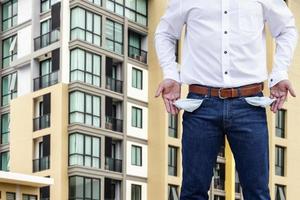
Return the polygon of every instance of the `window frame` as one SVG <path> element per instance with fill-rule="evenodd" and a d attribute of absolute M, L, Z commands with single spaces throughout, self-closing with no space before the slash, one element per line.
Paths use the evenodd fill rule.
<path fill-rule="evenodd" d="M 170 145 L 168 145 L 168 175 L 171 176 L 177 176 L 178 174 L 178 147 Z M 171 173 L 170 168 L 174 170 L 174 173 Z"/>
<path fill-rule="evenodd" d="M 277 137 L 281 138 L 285 138 L 286 136 L 286 118 L 287 114 L 286 110 L 282 109 L 278 110 L 278 111 L 275 116 L 275 133 Z"/>
<path fill-rule="evenodd" d="M 131 184 L 131 200 L 142 200 L 142 185 L 136 184 Z M 137 191 L 137 190 L 139 190 L 138 194 Z"/>
<path fill-rule="evenodd" d="M 3 145 L 9 144 L 9 135 L 10 131 L 9 129 L 10 117 L 10 113 L 5 113 L 1 114 L 1 123 L 0 121 L 1 125 L 0 140 L 0 144 Z M 5 119 L 4 116 L 7 116 L 8 120 L 8 124 L 7 131 L 4 131 L 3 133 L 4 122 L 3 124 L 3 119 Z M 6 134 L 7 138 L 7 142 L 5 143 L 3 143 L 3 139 Z"/>
<path fill-rule="evenodd" d="M 70 25 L 70 41 L 76 40 L 80 40 L 85 42 L 86 43 L 97 46 L 98 47 L 102 47 L 102 41 L 103 27 L 102 20 L 103 16 L 97 14 L 82 7 L 78 6 L 71 8 L 70 17 L 71 18 Z M 84 28 L 78 26 L 72 27 L 72 12 L 77 9 L 82 9 L 84 12 Z M 99 16 L 100 20 L 100 32 L 99 34 L 95 33 L 94 27 L 95 15 Z M 72 31 L 76 30 L 77 29 L 78 29 L 84 32 L 84 40 L 81 39 L 77 37 L 78 38 L 73 38 L 72 35 Z M 91 13 L 92 15 L 92 31 L 88 30 L 87 27 L 87 13 Z M 87 32 L 92 35 L 92 42 L 89 42 L 87 39 Z M 95 44 L 94 37 L 95 36 L 99 37 L 100 43 L 101 44 Z"/>
<path fill-rule="evenodd" d="M 102 60 L 102 55 L 87 51 L 81 48 L 80 48 L 77 47 L 70 50 L 70 75 L 69 80 L 70 82 L 74 82 L 78 81 L 83 82 L 80 80 L 72 80 L 72 75 L 73 71 L 74 73 L 78 72 L 78 71 L 83 73 L 84 81 L 84 83 L 90 85 L 98 87 L 100 87 L 102 86 L 101 82 L 102 82 Z M 72 69 L 73 64 L 72 63 L 72 52 L 76 52 L 77 51 L 83 51 L 84 55 L 84 67 L 83 65 L 84 70 L 78 68 L 78 66 L 77 65 L 77 69 Z M 94 60 L 94 56 L 98 56 L 100 60 L 99 63 L 100 63 L 100 67 L 99 71 L 100 73 L 99 75 L 95 74 L 95 68 L 98 66 L 95 66 Z M 92 72 L 88 72 L 87 69 L 87 54 L 91 54 L 92 56 L 91 64 L 92 70 Z M 92 84 L 88 82 L 87 81 L 86 76 L 87 74 L 91 76 L 92 79 L 91 80 Z M 99 78 L 99 85 L 94 84 L 94 82 L 95 78 Z"/>
<path fill-rule="evenodd" d="M 131 156 L 132 156 L 132 154 L 133 149 L 135 149 L 135 152 L 134 157 L 132 157 L 131 158 L 131 165 L 135 166 L 139 166 L 139 167 L 143 166 L 143 162 L 142 159 L 143 161 L 142 150 L 142 146 L 140 146 L 132 144 L 131 147 Z M 137 153 L 138 149 L 140 152 L 140 163 L 138 160 Z"/>
<path fill-rule="evenodd" d="M 7 0 L 6 2 L 2 4 L 1 9 L 2 13 L 1 18 L 2 23 L 0 24 L 2 24 L 1 29 L 3 32 L 8 30 L 12 28 L 18 24 L 17 19 L 18 21 L 18 0 L 12 0 Z M 4 5 L 7 4 L 11 4 L 11 16 L 5 19 L 2 19 L 5 17 L 3 16 L 4 10 Z M 4 25 L 3 27 L 4 22 L 7 22 L 5 21 L 10 21 L 10 26 L 6 29 L 4 29 Z M 17 8 L 16 14 L 12 14 L 14 13 L 14 1 L 15 1 L 16 5 L 17 5 L 16 10 Z M 16 24 L 13 23 L 16 16 Z"/>
<path fill-rule="evenodd" d="M 106 49 L 115 53 L 123 55 L 124 53 L 124 25 L 113 20 L 108 18 L 106 18 L 105 29 L 106 27 L 105 32 L 105 42 L 106 46 L 105 47 Z M 116 38 L 116 24 L 121 25 L 122 29 L 122 42 L 117 41 Z M 112 22 L 112 27 L 113 39 L 107 37 L 107 28 L 108 24 L 106 23 L 111 22 Z M 109 41 L 113 43 L 113 50 L 109 49 L 107 45 L 107 41 Z M 117 52 L 116 49 L 116 44 L 122 45 L 121 46 L 121 52 Z"/>
<path fill-rule="evenodd" d="M 131 86 L 134 88 L 138 89 L 143 90 L 143 72 L 142 70 L 135 67 L 132 67 L 132 82 Z M 140 79 L 141 81 L 139 85 L 138 83 L 138 79 L 137 77 L 139 76 L 137 76 L 139 73 L 141 78 Z M 134 79 L 133 75 L 134 73 L 135 70 L 136 77 L 135 80 Z M 135 82 L 137 86 L 134 86 L 134 81 L 135 81 Z M 140 88 L 139 86 L 140 84 Z"/>
<path fill-rule="evenodd" d="M 178 138 L 178 114 L 174 115 L 173 115 L 170 113 L 168 113 L 168 136 L 174 138 Z M 174 134 L 172 133 L 173 131 L 174 133 Z"/>
<path fill-rule="evenodd" d="M 277 145 L 275 145 L 275 175 L 284 177 L 285 175 L 285 166 L 286 162 L 285 164 L 286 151 L 286 147 L 281 146 Z M 279 157 L 282 156 L 281 158 Z M 279 170 L 281 171 L 278 171 Z"/>
<path fill-rule="evenodd" d="M 9 105 L 11 100 L 17 97 L 17 92 L 18 92 L 17 87 L 16 85 L 15 90 L 8 90 L 10 89 L 10 85 L 12 80 L 12 78 L 14 75 L 15 73 L 16 80 L 15 84 L 17 85 L 17 72 L 12 72 L 14 73 L 11 73 L 1 77 L 1 107 L 3 107 Z M 4 93 L 3 86 L 3 82 L 4 78 L 8 77 L 6 78 L 8 78 L 8 88 L 9 86 L 7 93 Z M 7 97 L 8 95 L 9 97 L 6 104 L 4 104 L 4 98 Z"/>
<path fill-rule="evenodd" d="M 101 168 L 101 146 L 102 148 L 101 139 L 103 138 L 77 132 L 75 132 L 70 134 L 69 135 L 68 155 L 68 166 L 80 166 L 99 169 Z M 71 137 L 74 135 L 82 135 L 83 137 L 83 154 L 79 153 L 70 153 L 71 143 Z M 99 139 L 99 157 L 93 155 L 93 146 L 94 148 L 93 140 L 94 138 Z M 82 156 L 83 162 L 83 164 L 82 165 L 77 163 L 78 164 L 70 165 L 71 157 L 75 155 L 76 156 Z M 86 137 L 90 137 L 91 139 L 91 155 L 86 154 Z M 88 167 L 85 163 L 85 158 L 88 157 L 91 159 L 91 165 L 89 166 Z M 99 167 L 92 167 L 94 166 L 93 163 L 94 158 L 98 159 L 99 163 Z"/>
<path fill-rule="evenodd" d="M 69 191 L 68 198 L 69 200 L 86 199 L 101 200 L 101 191 L 102 179 L 98 178 L 88 177 L 84 176 L 72 175 L 74 176 L 69 176 Z M 71 184 L 71 179 L 74 178 L 75 178 L 75 182 L 76 180 L 76 178 L 81 178 L 83 179 L 83 183 L 82 190 L 83 190 L 82 197 L 77 197 L 76 195 L 73 197 L 69 196 L 71 195 L 71 188 L 70 190 Z M 96 180 L 99 182 L 99 199 L 94 199 L 93 195 L 94 190 L 93 181 Z M 86 197 L 86 179 L 90 179 L 91 183 L 91 197 Z M 75 187 L 75 195 L 76 193 L 76 186 Z M 74 183 L 76 184 L 76 182 Z"/>
<path fill-rule="evenodd" d="M 131 113 L 132 111 L 131 116 L 132 114 L 131 119 L 131 126 L 137 128 L 141 128 L 142 130 L 143 126 L 143 109 L 136 106 L 132 106 L 131 109 Z M 137 111 L 140 111 L 141 112 L 141 116 L 140 125 L 138 122 L 138 117 L 137 117 L 138 115 L 136 114 L 136 119 L 135 117 L 136 124 L 134 124 L 133 115 L 135 109 L 137 114 Z"/>
<path fill-rule="evenodd" d="M 10 67 L 11 62 L 15 60 L 16 55 L 17 57 L 18 50 L 16 46 L 16 50 L 17 49 L 14 53 L 14 51 L 10 51 L 10 48 L 9 51 L 9 55 L 4 57 L 4 44 L 6 40 L 11 40 L 10 42 L 10 46 L 11 46 L 15 38 L 17 40 L 18 38 L 17 39 L 17 34 L 16 34 L 14 35 L 13 35 L 9 37 L 2 39 L 2 52 L 1 59 L 2 57 L 1 69 L 5 69 Z M 9 64 L 6 66 L 2 65 L 4 64 L 4 60 L 7 60 L 5 59 L 9 59 Z M 17 41 L 15 42 L 17 43 Z M 17 45 L 16 43 L 15 45 Z"/>
<path fill-rule="evenodd" d="M 24 194 L 23 192 L 22 196 L 22 200 L 31 200 L 31 198 L 35 198 L 35 200 L 37 200 L 37 195 L 29 194 Z M 26 198 L 28 199 L 25 199 Z"/>
<path fill-rule="evenodd" d="M 0 152 L 0 171 L 9 171 L 10 170 L 8 165 L 10 157 L 10 151 L 2 151 L 4 152 Z M 7 168 L 4 169 L 2 165 L 3 154 L 6 154 L 7 156 L 7 166 L 4 166 Z"/>
<path fill-rule="evenodd" d="M 101 126 L 101 110 L 102 98 L 103 97 L 99 96 L 84 92 L 80 90 L 76 90 L 69 92 L 69 124 L 77 123 L 84 124 L 82 125 L 90 126 L 98 128 L 102 127 Z M 72 111 L 71 113 L 71 94 L 76 92 L 83 93 L 84 97 L 84 101 L 83 103 L 84 109 L 83 113 L 82 111 Z M 74 113 L 78 113 L 83 114 L 84 118 L 83 121 L 85 122 L 73 122 L 71 123 L 71 115 Z M 94 116 L 93 110 L 94 112 L 93 106 L 94 108 L 94 103 L 93 101 L 94 97 L 100 98 L 99 99 L 99 116 L 95 115 Z M 92 102 L 91 109 L 92 113 L 87 113 L 86 110 L 86 97 L 87 95 L 91 96 Z M 93 118 L 91 120 L 92 124 L 87 124 L 86 121 L 86 116 L 89 115 Z M 94 117 L 98 117 L 99 119 L 99 126 L 95 126 L 94 123 Z"/>

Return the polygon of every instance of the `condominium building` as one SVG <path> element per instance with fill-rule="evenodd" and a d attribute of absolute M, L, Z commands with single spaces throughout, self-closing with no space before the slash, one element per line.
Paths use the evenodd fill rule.
<path fill-rule="evenodd" d="M 148 62 L 147 54 L 148 44 L 148 10 L 147 0 L 39 0 L 1 0 L 1 30 L 0 34 L 1 56 L 0 64 L 1 88 L 1 143 L 0 150 L 1 170 L 43 177 L 51 177 L 55 184 L 41 187 L 38 192 L 34 191 L 28 199 L 51 199 L 55 200 L 76 199 L 117 199 L 147 199 L 148 159 Z M 0 198 L 13 199 L 27 199 L 25 189 L 20 195 L 4 196 Z M 8 195 L 17 191 L 8 191 L 0 184 L 0 191 Z"/>

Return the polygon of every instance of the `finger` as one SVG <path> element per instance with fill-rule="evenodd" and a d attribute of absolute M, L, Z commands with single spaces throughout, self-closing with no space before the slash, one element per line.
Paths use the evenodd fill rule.
<path fill-rule="evenodd" d="M 280 103 L 280 98 L 277 98 L 276 103 L 274 107 L 274 112 L 276 113 L 278 111 L 278 107 Z"/>
<path fill-rule="evenodd" d="M 296 94 L 292 86 L 290 85 L 288 88 L 288 90 L 291 95 L 291 96 L 296 97 Z"/>
<path fill-rule="evenodd" d="M 155 97 L 161 96 L 160 95 L 163 90 L 163 86 L 162 88 L 161 83 L 158 87 L 157 92 L 156 90 Z"/>
<path fill-rule="evenodd" d="M 281 97 L 280 100 L 279 104 L 278 105 L 278 109 L 281 109 L 282 108 L 285 101 L 287 97 L 286 95 L 285 95 Z"/>
<path fill-rule="evenodd" d="M 271 108 L 271 109 L 274 113 L 275 110 L 275 106 L 276 106 L 277 99 L 272 103 Z"/>
<path fill-rule="evenodd" d="M 167 112 L 170 112 L 170 106 L 168 100 L 165 98 L 163 98 L 165 105 L 165 106 L 167 110 Z"/>
<path fill-rule="evenodd" d="M 172 114 L 174 115 L 175 113 L 175 108 L 173 107 L 176 107 L 172 104 L 172 100 L 167 101 L 169 102 L 171 113 Z"/>

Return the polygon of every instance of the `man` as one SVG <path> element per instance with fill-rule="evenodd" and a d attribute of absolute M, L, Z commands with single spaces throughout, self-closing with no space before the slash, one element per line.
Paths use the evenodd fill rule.
<path fill-rule="evenodd" d="M 161 94 L 166 108 L 169 113 L 176 114 L 180 111 L 173 103 L 180 98 L 181 84 L 189 84 L 187 99 L 203 100 L 201 106 L 190 112 L 185 110 L 183 114 L 182 157 L 183 177 L 180 195 L 180 200 L 208 200 L 208 193 L 213 173 L 213 169 L 221 143 L 226 135 L 233 152 L 245 200 L 270 200 L 268 184 L 269 178 L 269 170 L 268 133 L 266 117 L 266 108 L 249 104 L 247 98 L 257 98 L 258 104 L 263 94 L 263 82 L 268 79 L 268 87 L 271 93 L 270 98 L 275 100 L 271 105 L 271 110 L 275 113 L 281 108 L 289 93 L 295 97 L 295 93 L 288 79 L 288 71 L 297 41 L 298 36 L 293 15 L 283 0 L 169 0 L 167 9 L 159 23 L 155 35 L 155 42 L 157 54 L 164 77 L 157 90 L 156 97 Z M 265 23 L 276 41 L 276 49 L 272 70 L 268 78 L 266 63 L 266 56 Z M 185 33 L 183 49 L 182 66 L 179 73 L 175 59 L 175 41 L 180 38 L 185 24 Z"/>

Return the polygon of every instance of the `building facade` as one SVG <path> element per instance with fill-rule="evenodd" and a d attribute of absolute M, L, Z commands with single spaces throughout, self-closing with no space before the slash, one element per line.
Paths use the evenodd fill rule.
<path fill-rule="evenodd" d="M 181 176 L 181 123 L 182 111 L 177 117 L 166 113 L 162 100 L 154 98 L 155 91 L 162 78 L 154 47 L 154 34 L 157 24 L 167 5 L 167 1 L 151 0 L 15 0 L 0 0 L 0 28 L 0 72 L 1 82 L 0 117 L 1 123 L 0 146 L 0 170 L 42 177 L 51 177 L 54 181 L 54 185 L 37 185 L 29 183 L 33 196 L 28 199 L 41 199 L 62 200 L 66 199 L 143 200 L 177 200 L 180 192 Z M 268 111 L 268 122 L 270 133 L 270 187 L 273 200 L 294 199 L 299 195 L 297 190 L 300 178 L 296 170 L 300 167 L 300 161 L 298 157 L 300 137 L 297 133 L 297 114 L 300 114 L 300 100 L 291 98 L 277 116 Z M 225 139 L 215 166 L 209 195 L 212 200 L 229 200 L 242 199 L 242 192 L 228 143 Z M 298 90 L 300 72 L 298 66 L 300 62 L 300 50 L 298 47 L 290 75 L 290 79 Z M 9 182 L 0 183 L 1 199 L 20 199 L 22 194 L 27 195 L 27 189 L 19 191 L 17 195 L 7 198 L 7 194 L 18 192 L 9 190 Z M 271 68 L 275 47 L 274 40 L 268 35 L 268 67 Z M 300 15 L 296 12 L 300 7 L 298 0 L 289 0 L 288 4 L 296 15 L 298 28 Z M 182 39 L 178 43 L 177 59 L 180 63 Z M 183 87 L 182 96 L 187 95 L 187 87 Z M 28 188 L 23 182 L 22 187 Z"/>

